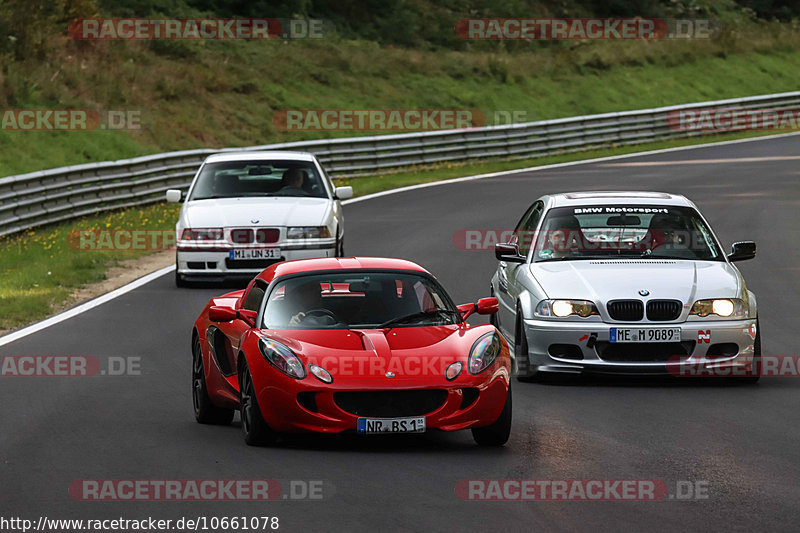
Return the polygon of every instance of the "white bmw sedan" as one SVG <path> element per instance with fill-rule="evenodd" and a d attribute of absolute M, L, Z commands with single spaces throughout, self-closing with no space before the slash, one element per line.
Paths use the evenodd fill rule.
<path fill-rule="evenodd" d="M 336 187 L 313 154 L 284 151 L 265 152 L 231 152 L 209 156 L 203 163 L 194 178 L 182 207 L 177 225 L 176 284 L 183 287 L 193 280 L 221 281 L 230 278 L 251 278 L 273 263 L 289 260 L 343 255 L 344 229 L 341 201 L 354 195 L 351 187 Z M 166 196 L 168 201 L 177 202 L 184 200 L 182 190 L 168 190 Z"/>
<path fill-rule="evenodd" d="M 680 374 L 684 367 L 742 369 L 745 381 L 756 381 L 761 348 L 756 299 L 733 262 L 753 258 L 757 249 L 754 242 L 737 242 L 728 256 L 723 252 L 718 239 L 693 203 L 680 195 L 639 192 L 578 192 L 543 196 L 531 206 L 519 222 L 510 242 L 496 245 L 495 251 L 499 264 L 490 285 L 500 304 L 495 324 L 513 344 L 518 377 L 521 381 L 537 378 L 548 372 L 572 373 L 591 372 L 618 374 Z"/>

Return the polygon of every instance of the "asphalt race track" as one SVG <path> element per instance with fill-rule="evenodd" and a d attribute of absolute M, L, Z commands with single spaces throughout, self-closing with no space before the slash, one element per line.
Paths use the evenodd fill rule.
<path fill-rule="evenodd" d="M 104 362 L 108 357 L 141 357 L 141 376 L 0 377 L 0 515 L 30 518 L 174 518 L 205 516 L 277 516 L 284 531 L 561 531 L 796 530 L 800 517 L 800 378 L 764 378 L 756 387 L 694 381 L 569 379 L 543 384 L 514 383 L 514 422 L 510 442 L 501 450 L 476 447 L 469 432 L 374 438 L 298 436 L 275 448 L 254 448 L 244 445 L 237 417 L 230 427 L 201 426 L 192 419 L 190 383 L 190 326 L 204 303 L 222 288 L 176 289 L 170 274 L 83 314 L 0 348 L 0 355 L 92 355 Z M 750 287 L 758 296 L 765 355 L 797 355 L 800 307 L 800 136 L 695 149 L 510 175 L 406 191 L 346 206 L 346 254 L 411 258 L 433 271 L 459 304 L 488 295 L 489 279 L 495 267 L 494 253 L 457 250 L 451 239 L 457 230 L 511 228 L 532 200 L 547 192 L 615 189 L 660 190 L 687 195 L 696 202 L 728 248 L 734 240 L 757 240 L 758 258 L 740 264 Z M 290 480 L 323 480 L 322 500 L 258 502 L 79 502 L 67 492 L 72 481 L 84 479 L 219 479 L 278 479 L 286 489 Z M 708 499 L 643 502 L 473 502 L 460 500 L 453 491 L 458 480 L 491 478 L 560 479 L 663 479 L 674 493 L 677 481 L 707 483 Z"/>

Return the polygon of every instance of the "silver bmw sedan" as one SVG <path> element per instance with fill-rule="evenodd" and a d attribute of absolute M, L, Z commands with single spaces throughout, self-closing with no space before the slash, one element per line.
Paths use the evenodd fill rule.
<path fill-rule="evenodd" d="M 494 323 L 513 345 L 518 379 L 527 382 L 548 373 L 673 374 L 682 376 L 689 367 L 694 375 L 706 369 L 725 369 L 749 382 L 758 380 L 758 360 L 761 350 L 756 299 L 733 262 L 755 258 L 755 242 L 736 242 L 727 256 L 713 231 L 693 203 L 680 195 L 651 192 L 576 192 L 543 196 L 533 203 L 519 221 L 509 242 L 496 244 L 495 251 L 499 263 L 490 285 L 500 304 Z"/>

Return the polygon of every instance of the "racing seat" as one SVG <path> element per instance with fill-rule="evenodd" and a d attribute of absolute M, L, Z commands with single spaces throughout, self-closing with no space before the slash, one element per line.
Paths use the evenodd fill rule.
<path fill-rule="evenodd" d="M 677 233 L 682 232 L 686 232 L 687 228 L 683 225 L 678 217 L 671 216 L 667 214 L 656 214 L 651 219 L 648 228 L 648 233 L 647 238 L 654 244 L 654 248 L 663 246 L 667 240 Z"/>
<path fill-rule="evenodd" d="M 563 239 L 563 243 L 559 241 L 557 252 L 565 252 L 576 247 L 579 251 L 583 247 L 584 237 L 580 223 L 574 215 L 566 215 L 549 220 L 546 230 L 547 247 L 551 243 L 550 239 L 562 233 Z"/>

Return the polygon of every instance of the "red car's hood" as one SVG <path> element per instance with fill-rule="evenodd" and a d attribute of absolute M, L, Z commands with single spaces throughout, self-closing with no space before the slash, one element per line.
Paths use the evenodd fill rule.
<path fill-rule="evenodd" d="M 388 378 L 387 373 L 394 373 L 389 379 L 400 380 L 427 378 L 443 379 L 446 367 L 457 361 L 462 361 L 465 371 L 470 348 L 481 335 L 494 330 L 491 326 L 461 327 L 457 325 L 382 329 L 344 330 L 264 330 L 263 334 L 289 347 L 302 359 L 306 366 L 313 364 L 323 367 L 331 373 L 335 382 L 374 378 L 384 380 Z"/>

